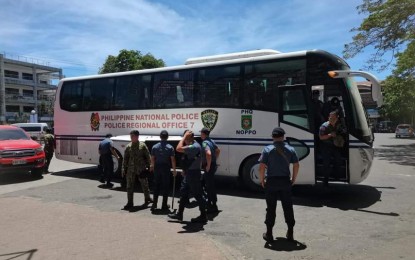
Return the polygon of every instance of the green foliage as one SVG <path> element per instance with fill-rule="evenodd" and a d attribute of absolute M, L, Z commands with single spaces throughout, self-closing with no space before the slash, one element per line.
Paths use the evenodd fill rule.
<path fill-rule="evenodd" d="M 405 53 L 406 46 L 415 41 L 415 0 L 363 0 L 363 4 L 357 7 L 359 13 L 368 13 L 368 16 L 358 28 L 354 28 L 350 31 L 358 33 L 353 38 L 353 42 L 346 44 L 343 54 L 346 59 L 351 58 L 364 51 L 365 48 L 370 46 L 374 47 L 376 51 L 368 61 L 369 70 L 380 64 L 382 70 L 391 63 L 381 59 L 385 54 L 390 52 L 399 59 L 401 52 Z"/>
<path fill-rule="evenodd" d="M 358 32 L 353 38 L 353 42 L 346 44 L 343 54 L 346 59 L 351 58 L 362 52 L 369 46 L 373 47 L 376 51 L 371 56 L 367 63 L 367 68 L 372 69 L 379 65 L 381 71 L 390 65 L 393 60 L 387 61 L 382 58 L 388 53 L 392 53 L 396 63 L 393 73 L 383 82 L 384 107 L 382 107 L 381 112 L 385 117 L 401 122 L 414 123 L 415 111 L 415 0 L 363 0 L 363 4 L 357 7 L 359 13 L 367 13 L 368 17 L 364 19 L 361 25 L 357 28 L 353 28 L 351 32 Z"/>
<path fill-rule="evenodd" d="M 102 67 L 100 68 L 98 73 L 101 74 L 126 71 L 146 69 L 162 67 L 166 66 L 162 59 L 156 59 L 152 54 L 148 53 L 146 55 L 142 55 L 140 51 L 132 50 L 128 50 L 122 49 L 124 50 L 120 50 L 119 54 L 116 56 L 109 55 L 106 60 Z"/>
<path fill-rule="evenodd" d="M 394 120 L 401 123 L 414 123 L 415 111 L 415 82 L 414 78 L 410 79 L 400 77 L 396 77 L 392 75 L 385 80 L 383 85 L 384 99 L 385 104 L 381 111 L 386 117 Z"/>

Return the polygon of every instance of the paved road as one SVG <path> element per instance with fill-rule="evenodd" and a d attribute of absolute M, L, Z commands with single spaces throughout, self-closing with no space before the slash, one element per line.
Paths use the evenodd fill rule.
<path fill-rule="evenodd" d="M 376 134 L 376 156 L 371 174 L 361 185 L 333 185 L 328 191 L 319 187 L 296 187 L 294 201 L 297 224 L 295 231 L 296 244 L 288 243 L 284 238 L 286 228 L 283 222 L 281 206 L 277 210 L 277 222 L 274 233 L 278 241 L 267 247 L 262 238 L 265 203 L 261 194 L 248 192 L 233 179 L 219 178 L 219 205 L 222 211 L 204 226 L 169 222 L 164 214 L 153 215 L 146 209 L 129 213 L 119 210 L 126 202 L 125 191 L 116 188 L 111 190 L 100 188 L 93 169 L 88 165 L 73 164 L 56 160 L 52 161 L 51 169 L 55 174 L 45 175 L 43 179 L 34 180 L 26 176 L 0 179 L 0 260 L 20 255 L 17 259 L 161 259 L 168 257 L 174 259 L 390 259 L 412 259 L 415 254 L 413 243 L 415 236 L 415 205 L 413 201 L 415 190 L 412 186 L 415 182 L 415 139 L 394 139 L 393 134 Z M 197 215 L 197 208 L 185 210 L 185 221 Z M 143 202 L 142 192 L 135 196 L 137 204 Z"/>

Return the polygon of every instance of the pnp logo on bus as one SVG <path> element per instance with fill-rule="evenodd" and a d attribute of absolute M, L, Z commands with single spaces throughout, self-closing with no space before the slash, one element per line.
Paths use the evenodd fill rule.
<path fill-rule="evenodd" d="M 91 114 L 90 122 L 91 130 L 94 131 L 99 131 L 100 122 L 100 118 L 98 112 L 94 113 Z"/>
<path fill-rule="evenodd" d="M 210 109 L 209 109 L 201 112 L 201 117 L 203 125 L 211 131 L 214 129 L 218 120 L 218 112 L 214 110 Z"/>

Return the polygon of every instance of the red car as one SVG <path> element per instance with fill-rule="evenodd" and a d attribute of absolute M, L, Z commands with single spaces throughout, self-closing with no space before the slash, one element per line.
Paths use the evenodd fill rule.
<path fill-rule="evenodd" d="M 42 145 L 31 139 L 25 131 L 18 127 L 5 125 L 0 125 L 0 173 L 13 173 L 29 172 L 33 175 L 39 178 L 42 174 L 45 161 L 45 154 Z"/>

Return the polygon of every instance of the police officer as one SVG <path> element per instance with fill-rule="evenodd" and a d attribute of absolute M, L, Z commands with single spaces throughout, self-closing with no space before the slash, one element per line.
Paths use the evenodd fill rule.
<path fill-rule="evenodd" d="M 113 154 L 117 160 L 120 158 L 113 147 L 113 143 L 111 139 L 109 139 L 113 136 L 110 134 L 105 135 L 105 139 L 100 142 L 98 149 L 100 155 L 99 162 L 100 162 L 101 176 L 100 182 L 105 183 L 106 180 L 106 186 L 111 188 L 113 185 L 111 182 L 111 177 L 114 170 L 114 166 L 112 156 Z"/>
<path fill-rule="evenodd" d="M 171 170 L 171 166 L 173 169 L 173 175 L 176 176 L 176 167 L 175 152 L 173 146 L 167 143 L 168 136 L 168 132 L 165 130 L 161 130 L 160 136 L 161 142 L 157 143 L 152 147 L 151 156 L 151 162 L 150 171 L 154 171 L 154 183 L 153 202 L 151 210 L 157 209 L 158 197 L 161 192 L 163 198 L 161 210 L 167 210 L 170 206 L 167 204 L 169 189 Z"/>
<path fill-rule="evenodd" d="M 207 194 L 207 213 L 214 213 L 218 212 L 217 201 L 217 195 L 215 187 L 214 177 L 217 169 L 217 159 L 220 154 L 220 150 L 214 141 L 209 137 L 211 131 L 205 127 L 201 129 L 202 149 L 202 167 L 204 171 L 203 178 Z"/>
<path fill-rule="evenodd" d="M 44 141 L 45 143 L 44 148 L 46 163 L 45 161 L 44 173 L 49 173 L 49 166 L 54 153 L 55 147 L 55 141 L 54 137 L 51 132 L 51 129 L 47 128 L 45 131 L 46 133 L 44 136 Z"/>
<path fill-rule="evenodd" d="M 273 237 L 272 230 L 275 223 L 277 200 L 279 198 L 283 208 L 285 220 L 288 227 L 288 230 L 286 236 L 289 241 L 294 241 L 293 230 L 295 223 L 292 199 L 291 190 L 292 186 L 295 182 L 299 171 L 299 162 L 294 148 L 284 142 L 285 131 L 279 127 L 275 127 L 272 132 L 273 144 L 266 146 L 263 150 L 259 160 L 260 162 L 259 172 L 261 185 L 265 188 L 266 203 L 267 205 L 265 222 L 267 230 L 263 235 L 263 239 L 269 242 L 273 242 Z M 293 172 L 291 177 L 289 164 L 293 163 Z M 265 177 L 265 169 L 267 169 L 267 173 Z"/>
<path fill-rule="evenodd" d="M 207 222 L 207 218 L 205 209 L 205 205 L 206 201 L 204 200 L 202 195 L 201 176 L 201 154 L 202 150 L 200 145 L 194 140 L 194 135 L 192 131 L 186 131 L 183 137 L 180 141 L 176 148 L 176 151 L 185 154 L 187 158 L 186 164 L 189 164 L 182 180 L 180 192 L 181 194 L 178 212 L 167 215 L 171 218 L 176 220 L 182 221 L 186 202 L 188 201 L 190 192 L 191 192 L 199 204 L 200 216 L 191 219 L 191 222 L 198 223 L 203 223 Z"/>
<path fill-rule="evenodd" d="M 141 177 L 140 175 L 146 168 L 150 166 L 150 154 L 148 149 L 145 143 L 139 141 L 139 130 L 132 130 L 130 133 L 131 142 L 127 146 L 124 155 L 123 168 L 122 173 L 123 177 L 126 176 L 127 184 L 127 195 L 128 201 L 123 210 L 130 210 L 134 205 L 133 201 L 134 195 L 134 191 L 136 176 L 138 176 L 144 195 L 145 201 L 144 205 L 146 206 L 153 201 L 150 196 L 148 181 L 147 177 Z"/>

